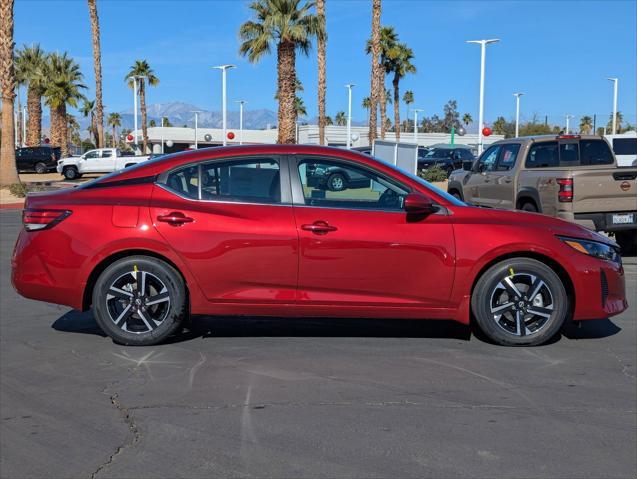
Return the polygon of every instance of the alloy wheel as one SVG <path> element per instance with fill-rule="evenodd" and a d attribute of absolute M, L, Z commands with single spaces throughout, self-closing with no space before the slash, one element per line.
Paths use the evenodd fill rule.
<path fill-rule="evenodd" d="M 160 326 L 170 312 L 170 296 L 166 285 L 154 274 L 136 269 L 121 275 L 111 283 L 106 296 L 106 309 L 110 318 L 117 327 L 126 332 L 136 334 L 148 333 Z"/>
<path fill-rule="evenodd" d="M 555 306 L 551 290 L 545 281 L 538 275 L 527 273 L 516 273 L 504 277 L 494 287 L 489 300 L 490 312 L 495 323 L 508 333 L 519 337 L 531 335 L 537 333 L 545 327 L 554 313 Z"/>

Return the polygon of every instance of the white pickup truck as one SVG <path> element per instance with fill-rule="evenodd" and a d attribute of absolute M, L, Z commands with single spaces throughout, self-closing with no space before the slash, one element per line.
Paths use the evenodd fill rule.
<path fill-rule="evenodd" d="M 149 156 L 145 156 L 123 155 L 119 148 L 103 148 L 99 149 L 90 150 L 81 156 L 77 157 L 69 157 L 58 160 L 56 170 L 67 179 L 71 180 L 79 178 L 84 174 L 89 173 L 110 173 L 131 166 L 149 159 Z"/>

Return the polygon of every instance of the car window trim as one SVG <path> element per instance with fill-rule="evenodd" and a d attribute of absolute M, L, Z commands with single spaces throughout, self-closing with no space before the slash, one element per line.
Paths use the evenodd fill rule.
<path fill-rule="evenodd" d="M 496 159 L 496 163 L 494 171 L 498 172 L 498 171 L 502 172 L 511 171 L 516 166 L 518 159 L 519 154 L 522 147 L 522 143 L 513 142 L 505 143 L 501 144 L 501 148 L 498 154 L 498 158 Z M 514 160 L 510 167 L 502 170 L 499 169 L 500 167 L 503 154 L 504 150 L 509 146 L 513 146 L 517 144 L 518 148 Z"/>
<path fill-rule="evenodd" d="M 155 185 L 161 187 L 166 191 L 170 192 L 181 198 L 192 201 L 211 203 L 238 204 L 276 206 L 288 206 L 292 205 L 292 194 L 290 190 L 289 169 L 287 155 L 276 154 L 272 155 L 259 155 L 252 154 L 246 155 L 229 156 L 201 159 L 179 165 L 163 172 L 156 177 Z M 256 160 L 271 159 L 278 162 L 280 179 L 280 192 L 281 198 L 279 202 L 275 203 L 242 201 L 238 200 L 202 199 L 201 190 L 201 177 L 203 164 L 216 162 L 239 161 L 250 160 L 252 159 Z M 169 175 L 177 171 L 187 168 L 197 166 L 198 170 L 197 176 L 198 180 L 198 198 L 190 198 L 171 188 L 166 184 L 167 179 Z"/>
<path fill-rule="evenodd" d="M 317 161 L 323 160 L 329 162 L 341 162 L 352 165 L 353 167 L 365 170 L 378 176 L 404 190 L 409 194 L 414 192 L 414 188 L 397 181 L 392 178 L 388 179 L 387 175 L 367 165 L 361 164 L 348 159 L 323 155 L 310 154 L 306 155 L 302 154 L 289 155 L 290 177 L 292 184 L 292 198 L 294 207 L 315 208 L 352 211 L 380 212 L 405 214 L 405 210 L 359 208 L 309 205 L 305 203 L 305 197 L 303 192 L 302 183 L 298 169 L 300 162 L 307 159 L 317 158 Z M 432 198 L 435 205 L 439 206 L 439 211 L 447 209 L 441 206 Z"/>

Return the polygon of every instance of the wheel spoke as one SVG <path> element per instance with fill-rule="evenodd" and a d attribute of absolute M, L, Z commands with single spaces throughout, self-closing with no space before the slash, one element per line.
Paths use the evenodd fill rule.
<path fill-rule="evenodd" d="M 132 307 L 129 303 L 123 310 L 117 318 L 113 320 L 116 325 L 121 328 L 123 324 L 125 324 L 127 319 L 131 316 L 132 312 Z"/>
<path fill-rule="evenodd" d="M 526 332 L 526 326 L 524 320 L 524 316 L 522 312 L 520 311 L 516 311 L 516 334 L 519 336 L 525 336 Z"/>
<path fill-rule="evenodd" d="M 140 318 L 148 329 L 150 331 L 152 331 L 157 325 L 157 323 L 151 318 L 146 318 L 145 313 L 140 310 L 137 313 Z"/>
<path fill-rule="evenodd" d="M 510 295 L 517 296 L 518 298 L 522 296 L 522 295 L 516 286 L 512 281 L 510 277 L 506 277 L 503 281 L 503 286 L 507 291 Z"/>
<path fill-rule="evenodd" d="M 129 292 L 111 285 L 108 292 L 108 296 L 114 297 L 119 299 L 130 298 L 134 295 L 133 294 Z M 110 299 L 112 298 L 108 298 L 106 299 Z"/>
<path fill-rule="evenodd" d="M 529 301 L 533 301 L 533 300 L 539 293 L 541 289 L 545 284 L 543 280 L 538 277 L 535 277 L 533 282 L 529 289 L 530 293 L 528 297 Z"/>
<path fill-rule="evenodd" d="M 141 280 L 138 280 L 138 292 L 142 295 L 140 296 L 145 296 L 146 284 L 146 273 L 145 271 L 141 271 Z"/>
<path fill-rule="evenodd" d="M 553 310 L 549 308 L 536 306 L 532 306 L 534 307 L 529 307 L 527 311 L 531 314 L 541 316 L 546 318 L 550 318 L 551 314 L 552 314 Z"/>
<path fill-rule="evenodd" d="M 497 313 L 500 315 L 507 311 L 511 310 L 514 306 L 514 302 L 509 302 L 504 304 L 493 307 L 492 305 L 491 310 L 492 313 Z"/>
<path fill-rule="evenodd" d="M 166 291 L 153 296 L 152 296 L 148 298 L 148 302 L 146 302 L 146 306 L 151 306 L 160 303 L 164 302 L 169 301 L 170 297 L 169 298 L 169 293 Z"/>

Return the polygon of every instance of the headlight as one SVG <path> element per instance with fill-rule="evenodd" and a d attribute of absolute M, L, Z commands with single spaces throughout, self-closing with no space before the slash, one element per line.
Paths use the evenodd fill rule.
<path fill-rule="evenodd" d="M 614 262 L 621 263 L 621 258 L 617 249 L 607 244 L 594 241 L 564 237 L 559 237 L 562 241 L 572 248 L 580 252 L 597 258 Z"/>

